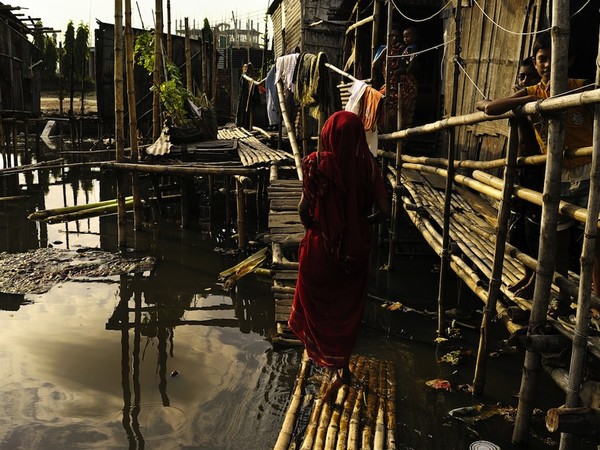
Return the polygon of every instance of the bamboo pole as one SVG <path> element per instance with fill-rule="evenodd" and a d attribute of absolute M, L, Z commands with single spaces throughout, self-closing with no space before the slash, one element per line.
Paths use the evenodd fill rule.
<path fill-rule="evenodd" d="M 125 138 L 124 127 L 124 98 L 123 65 L 124 56 L 123 51 L 123 0 L 115 0 L 114 52 L 114 84 L 115 106 L 115 131 L 116 161 L 124 161 L 124 142 Z M 121 173 L 117 173 L 117 205 L 118 244 L 120 248 L 124 248 L 127 242 L 126 229 L 125 184 L 124 175 Z"/>
<path fill-rule="evenodd" d="M 153 92 L 152 125 L 152 132 L 153 140 L 157 140 L 161 133 L 160 112 L 160 102 L 159 87 L 161 84 L 162 41 L 163 22 L 162 5 L 162 0 L 155 0 L 155 20 L 154 43 L 154 55 L 153 78 L 153 84 L 155 88 Z"/>
<path fill-rule="evenodd" d="M 73 206 L 42 210 L 39 210 L 32 213 L 27 217 L 30 220 L 42 220 L 47 218 L 51 216 L 62 214 L 71 213 L 88 209 L 101 207 L 113 205 L 117 205 L 117 199 L 104 201 L 88 204 L 77 205 Z M 131 201 L 133 197 L 127 197 L 124 201 Z"/>
<path fill-rule="evenodd" d="M 287 131 L 288 136 L 290 143 L 293 152 L 298 179 L 302 181 L 302 162 L 295 134 L 293 125 L 290 119 L 285 106 L 285 100 L 283 83 L 280 79 L 277 82 L 277 89 L 281 113 L 284 120 Z"/>
<path fill-rule="evenodd" d="M 378 39 L 379 29 L 381 18 L 381 8 L 383 1 L 381 0 L 375 0 L 373 6 L 373 21 L 371 37 L 371 56 L 370 61 L 374 60 L 375 55 L 378 45 Z M 373 80 L 376 76 L 376 70 L 378 69 L 371 64 L 371 79 Z"/>
<path fill-rule="evenodd" d="M 386 442 L 387 450 L 395 450 L 396 446 L 396 440 L 395 436 L 396 432 L 395 399 L 396 395 L 396 386 L 395 369 L 392 361 L 386 361 L 386 375 L 387 381 L 386 388 L 387 386 L 386 401 Z"/>
<path fill-rule="evenodd" d="M 283 425 L 273 450 L 287 450 L 290 443 L 296 419 L 296 416 L 300 406 L 304 388 L 304 383 L 309 361 L 306 351 L 304 351 L 300 367 L 299 373 L 292 396 L 291 401 L 285 416 Z"/>
<path fill-rule="evenodd" d="M 191 58 L 191 45 L 190 38 L 189 21 L 187 17 L 184 18 L 185 34 L 185 47 L 186 69 L 186 84 L 187 90 L 191 93 L 193 93 L 192 69 Z"/>
<path fill-rule="evenodd" d="M 500 292 L 502 270 L 504 261 L 505 247 L 513 186 L 516 174 L 515 163 L 518 151 L 518 134 L 516 122 L 513 118 L 510 125 L 509 143 L 506 158 L 506 165 L 504 173 L 504 185 L 501 202 L 498 214 L 493 266 L 488 291 L 487 303 L 484 309 L 480 330 L 480 337 L 473 384 L 474 395 L 481 396 L 485 385 L 487 362 L 489 351 L 489 328 L 491 320 L 495 317 L 497 299 Z"/>
<path fill-rule="evenodd" d="M 125 201 L 122 206 L 116 203 L 108 204 L 103 206 L 87 208 L 72 212 L 52 215 L 40 220 L 43 222 L 52 224 L 55 223 L 71 221 L 111 214 L 116 212 L 121 213 L 121 212 L 126 213 L 127 211 L 132 209 L 133 203 L 133 198 L 129 196 L 129 200 Z"/>
<path fill-rule="evenodd" d="M 444 212 L 444 219 L 442 239 L 442 249 L 440 257 L 440 270 L 438 296 L 438 336 L 443 336 L 445 333 L 445 309 L 444 302 L 446 295 L 446 285 L 449 259 L 449 231 L 450 223 L 451 195 L 453 186 L 454 174 L 455 142 L 455 128 L 450 128 L 448 134 L 448 165 L 445 191 Z M 458 61 L 460 57 L 461 19 L 461 10 L 462 6 L 461 2 L 457 2 L 455 13 L 455 52 L 453 78 L 453 89 L 451 103 L 451 116 L 456 115 L 458 92 L 459 71 Z"/>
<path fill-rule="evenodd" d="M 339 422 L 339 431 L 335 450 L 344 450 L 347 448 L 350 417 L 357 397 L 358 391 L 357 387 L 353 384 L 350 387 L 348 394 L 344 403 Z M 359 380 L 364 376 L 365 360 L 364 356 L 357 356 L 354 374 L 357 380 Z"/>
<path fill-rule="evenodd" d="M 384 448 L 385 438 L 385 421 L 384 421 L 386 402 L 387 382 L 385 368 L 385 362 L 382 360 L 379 361 L 379 386 L 377 400 L 377 411 L 375 423 L 375 430 L 373 442 L 373 448 L 376 450 L 381 450 Z"/>
<path fill-rule="evenodd" d="M 217 47 L 218 47 L 217 27 L 215 27 L 213 31 L 213 44 L 211 54 L 211 77 L 212 87 L 211 91 L 212 93 L 211 98 L 211 102 L 216 111 L 217 95 L 217 79 L 218 75 L 217 60 Z"/>
<path fill-rule="evenodd" d="M 204 38 L 204 30 L 202 33 L 201 51 L 201 55 L 202 61 L 201 60 L 202 86 L 202 91 L 208 98 L 208 69 L 209 65 L 207 59 L 207 43 Z"/>
<path fill-rule="evenodd" d="M 393 2 L 389 1 L 387 3 L 386 37 L 386 50 L 385 63 L 384 82 L 386 94 L 384 98 L 384 108 L 385 114 L 383 123 L 384 127 L 384 131 L 388 132 L 390 126 L 389 121 L 390 95 L 389 96 L 390 88 L 389 81 L 390 77 L 389 58 L 389 50 L 391 47 L 393 37 L 392 32 L 394 8 Z"/>
<path fill-rule="evenodd" d="M 398 217 L 400 209 L 399 203 L 401 172 L 402 148 L 402 143 L 399 139 L 396 143 L 395 164 L 395 173 L 396 181 L 395 186 L 393 186 L 391 223 L 390 240 L 388 250 L 388 269 L 389 271 L 393 270 L 393 261 L 396 245 L 398 238 Z M 399 105 L 397 109 L 397 120 L 396 125 L 399 130 L 402 125 L 402 109 Z M 398 92 L 400 92 L 400 84 L 398 84 Z"/>
<path fill-rule="evenodd" d="M 167 58 L 168 62 L 173 62 L 173 46 L 171 28 L 171 0 L 167 0 Z"/>
<path fill-rule="evenodd" d="M 313 403 L 312 409 L 302 443 L 300 450 L 312 450 L 319 420 L 324 401 L 323 401 L 329 385 L 329 378 L 328 378 L 322 382 L 322 383 L 318 393 Z"/>
<path fill-rule="evenodd" d="M 364 424 L 361 439 L 361 449 L 367 450 L 371 450 L 375 424 L 375 413 L 377 406 L 377 394 L 379 387 L 379 380 L 377 370 L 374 360 L 369 360 L 369 386 L 366 398 L 366 410 L 364 420 Z"/>
<path fill-rule="evenodd" d="M 580 278 L 575 329 L 569 373 L 569 380 L 565 404 L 565 408 L 575 408 L 579 406 L 579 394 L 584 375 L 586 363 L 588 328 L 590 313 L 591 295 L 596 248 L 598 216 L 600 208 L 600 105 L 595 105 L 594 111 L 593 150 L 588 207 L 588 214 L 585 226 L 583 246 L 580 258 Z M 573 438 L 562 432 L 559 449 L 567 450 Z M 596 86 L 600 81 L 600 67 L 598 65 L 596 75 Z M 597 54 L 600 55 L 600 41 Z"/>
<path fill-rule="evenodd" d="M 549 124 L 547 161 L 544 182 L 544 204 L 542 208 L 539 253 L 529 330 L 538 330 L 545 325 L 555 261 L 556 241 L 556 227 L 560 194 L 561 164 L 565 133 L 565 117 L 550 117 Z M 569 0 L 557 0 L 552 3 L 552 51 L 551 70 L 552 76 L 551 97 L 564 92 L 567 86 L 569 19 Z M 530 424 L 535 404 L 538 381 L 542 367 L 541 354 L 527 350 L 522 375 L 516 421 L 511 441 L 518 445 L 526 444 L 528 440 Z"/>
<path fill-rule="evenodd" d="M 236 177 L 236 196 L 237 218 L 237 224 L 238 246 L 241 249 L 245 247 L 247 243 L 245 225 L 245 199 L 243 186 L 240 177 Z"/>
<path fill-rule="evenodd" d="M 137 136 L 137 114 L 134 73 L 134 51 L 133 34 L 131 16 L 131 0 L 125 0 L 125 41 L 126 63 L 127 89 L 128 108 L 129 130 L 129 136 L 131 152 L 131 159 L 134 164 L 139 161 L 139 152 Z M 142 215 L 141 200 L 139 182 L 139 174 L 136 172 L 131 173 L 132 192 L 134 200 L 134 229 L 139 231 L 142 227 Z M 120 155 L 123 159 L 116 162 L 124 162 L 124 157 Z"/>

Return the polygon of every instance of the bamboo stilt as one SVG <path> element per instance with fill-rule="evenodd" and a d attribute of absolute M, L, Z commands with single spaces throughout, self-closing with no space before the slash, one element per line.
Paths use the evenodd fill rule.
<path fill-rule="evenodd" d="M 551 117 L 549 121 L 548 148 L 548 157 L 544 180 L 544 203 L 542 210 L 539 253 L 530 323 L 530 329 L 535 330 L 545 325 L 555 260 L 556 240 L 556 226 L 558 215 L 558 204 L 560 197 L 561 164 L 565 133 L 565 118 Z M 551 97 L 566 91 L 568 54 L 569 16 L 569 2 L 565 0 L 555 0 L 552 5 L 552 53 L 551 70 L 553 82 L 551 84 Z M 526 444 L 528 440 L 530 424 L 534 408 L 542 356 L 538 353 L 526 351 L 519 395 L 518 409 L 511 442 L 518 445 Z"/>
<path fill-rule="evenodd" d="M 114 52 L 114 84 L 115 106 L 115 134 L 116 156 L 117 161 L 122 161 L 124 158 L 124 142 L 125 138 L 124 127 L 124 109 L 123 54 L 123 0 L 115 0 Z M 117 173 L 117 199 L 118 207 L 117 211 L 118 237 L 118 244 L 120 248 L 124 248 L 127 242 L 126 229 L 125 188 L 125 182 L 123 173 Z"/>
<path fill-rule="evenodd" d="M 186 69 L 186 87 L 189 92 L 193 93 L 192 67 L 191 60 L 191 46 L 189 25 L 189 21 L 187 17 L 184 18 L 185 34 L 185 47 Z"/>
<path fill-rule="evenodd" d="M 304 350 L 298 377 L 295 386 L 290 404 L 286 413 L 282 428 L 273 450 L 287 450 L 291 440 L 297 413 L 301 403 L 301 399 L 309 360 L 307 353 Z"/>
<path fill-rule="evenodd" d="M 518 149 L 518 134 L 516 122 L 512 120 L 504 176 L 503 198 L 498 213 L 498 224 L 496 235 L 493 267 L 488 290 L 488 296 L 481 323 L 479 345 L 473 384 L 474 395 L 482 395 L 485 384 L 487 362 L 489 351 L 489 341 L 488 332 L 491 320 L 495 317 L 497 297 L 500 291 L 502 269 L 504 261 L 505 244 L 508 227 L 508 223 L 513 186 L 516 174 L 515 165 Z"/>
<path fill-rule="evenodd" d="M 238 177 L 236 177 L 236 195 L 237 217 L 237 226 L 238 244 L 238 248 L 244 248 L 247 243 L 245 225 L 245 197 L 243 188 L 242 183 Z"/>
<path fill-rule="evenodd" d="M 155 0 L 155 19 L 154 42 L 154 56 L 153 79 L 153 84 L 155 87 L 153 94 L 152 123 L 152 132 L 153 140 L 156 141 L 160 135 L 162 127 L 160 121 L 160 97 L 158 88 L 161 83 L 162 43 L 163 22 L 162 5 L 162 0 Z"/>
<path fill-rule="evenodd" d="M 569 381 L 565 403 L 565 408 L 575 408 L 579 406 L 579 394 L 584 375 L 586 363 L 588 328 L 590 316 L 591 292 L 593 281 L 592 273 L 594 268 L 596 248 L 598 216 L 600 209 L 600 159 L 598 155 L 600 151 L 600 105 L 595 105 L 594 113 L 593 152 L 588 207 L 588 214 L 585 226 L 583 247 L 580 259 L 580 278 L 575 329 L 569 373 Z M 560 448 L 566 450 L 571 440 L 563 433 L 561 437 Z M 600 67 L 597 67 L 596 78 L 596 83 L 600 82 Z M 596 412 L 596 425 L 600 415 Z M 600 44 L 597 53 L 600 54 Z"/>
<path fill-rule="evenodd" d="M 134 51 L 132 23 L 131 20 L 131 0 L 125 0 L 125 41 L 126 63 L 127 89 L 129 128 L 129 136 L 131 152 L 131 161 L 136 164 L 139 160 L 139 152 L 137 136 L 137 113 L 134 74 L 134 59 L 133 55 Z M 132 186 L 132 192 L 134 200 L 134 229 L 139 230 L 142 228 L 142 217 L 141 200 L 139 182 L 139 176 L 136 172 L 131 174 Z M 117 162 L 124 162 L 124 155 L 117 155 L 123 158 L 123 160 L 117 159 Z"/>

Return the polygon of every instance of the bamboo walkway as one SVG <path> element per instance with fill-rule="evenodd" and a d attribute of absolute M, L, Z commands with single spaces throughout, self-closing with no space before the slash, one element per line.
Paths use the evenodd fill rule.
<path fill-rule="evenodd" d="M 496 209 L 476 195 L 465 189 L 455 188 L 452 198 L 452 219 L 450 223 L 450 239 L 456 246 L 452 252 L 450 265 L 456 274 L 464 281 L 485 304 L 487 297 L 487 288 L 492 273 L 493 255 L 495 244 Z M 407 215 L 434 251 L 441 252 L 442 245 L 443 209 L 444 200 L 443 181 L 438 175 L 425 174 L 410 170 L 403 170 L 401 175 L 402 183 L 406 193 L 402 199 Z M 524 275 L 526 257 L 514 247 L 507 245 L 501 279 L 501 299 L 496 306 L 497 318 L 502 321 L 510 333 L 516 332 L 527 325 L 527 318 L 532 306 L 531 300 L 515 296 L 508 288 Z M 548 323 L 564 336 L 573 339 L 574 327 L 548 317 Z M 589 351 L 600 359 L 600 336 L 596 333 L 592 333 L 588 338 Z M 517 323 L 510 318 L 515 314 L 511 312 L 510 307 L 516 307 L 525 312 L 525 319 Z M 553 283 L 551 296 L 559 296 L 559 287 Z M 578 275 L 570 271 L 569 278 L 578 283 Z"/>
<path fill-rule="evenodd" d="M 395 449 L 395 415 L 396 411 L 395 398 L 395 370 L 392 362 L 359 356 L 352 357 L 350 362 L 353 378 L 351 384 L 331 389 L 328 401 L 326 397 L 331 385 L 331 380 L 326 373 L 314 369 L 305 352 L 280 435 L 273 449 L 277 450 L 298 449 L 302 450 L 321 449 Z"/>

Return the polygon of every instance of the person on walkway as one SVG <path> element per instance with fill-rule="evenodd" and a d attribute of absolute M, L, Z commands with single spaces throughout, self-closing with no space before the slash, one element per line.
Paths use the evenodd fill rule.
<path fill-rule="evenodd" d="M 541 207 L 526 201 L 516 198 L 513 203 L 511 210 L 511 218 L 508 236 L 508 241 L 537 260 L 538 253 L 541 212 Z M 519 156 L 534 156 L 542 153 L 536 139 L 533 125 L 528 116 L 516 118 L 519 138 Z M 517 183 L 522 187 L 532 189 L 538 192 L 543 192 L 544 165 L 520 166 L 517 176 Z M 535 67 L 533 57 L 527 57 L 520 62 L 517 76 L 513 91 L 517 92 L 540 82 L 541 78 Z M 525 275 L 516 283 L 508 287 L 516 296 L 528 299 L 533 297 L 535 278 L 535 271 L 525 266 Z"/>
<path fill-rule="evenodd" d="M 373 62 L 373 66 L 382 65 L 384 81 L 389 76 L 388 82 L 380 88 L 380 92 L 388 98 L 387 104 L 388 108 L 385 115 L 388 121 L 388 126 L 394 129 L 396 128 L 396 118 L 398 106 L 398 100 L 400 96 L 402 103 L 402 129 L 412 127 L 418 91 L 418 84 L 416 74 L 418 67 L 418 60 L 415 54 L 418 50 L 417 43 L 417 32 L 415 27 L 407 27 L 402 34 L 396 27 L 390 31 L 391 37 L 390 49 L 382 51 Z M 389 73 L 386 68 L 386 64 L 381 63 L 387 58 Z M 397 90 L 400 83 L 400 91 Z"/>
<path fill-rule="evenodd" d="M 533 51 L 535 67 L 541 78 L 539 83 L 516 92 L 508 97 L 487 102 L 482 108 L 487 114 L 498 115 L 527 103 L 550 97 L 551 40 L 550 33 L 542 33 L 535 41 Z M 591 157 L 578 157 L 576 158 L 563 158 L 561 177 L 561 200 L 587 209 L 590 181 Z M 567 109 L 564 149 L 575 149 L 592 145 L 593 115 L 590 109 L 583 105 Z M 575 224 L 575 220 L 559 214 L 557 228 L 556 271 L 567 277 L 569 265 L 569 255 L 568 251 L 570 238 L 569 228 Z M 538 114 L 532 117 L 537 141 L 543 153 L 547 152 L 548 119 L 542 115 Z M 600 294 L 600 239 L 596 239 L 596 250 L 593 273 L 593 293 Z M 570 299 L 555 299 L 551 304 L 551 314 L 556 316 L 570 313 Z M 567 79 L 568 90 L 580 89 L 588 84 L 587 80 L 575 79 Z"/>
<path fill-rule="evenodd" d="M 303 191 L 298 211 L 306 233 L 299 246 L 299 269 L 292 309 L 288 322 L 289 327 L 304 344 L 310 359 L 317 364 L 334 372 L 332 388 L 350 382 L 349 358 L 357 338 L 366 302 L 372 225 L 389 218 L 390 208 L 381 172 L 367 145 L 363 123 L 357 115 L 348 111 L 337 111 L 325 122 L 321 135 L 322 151 L 309 154 L 303 161 Z"/>

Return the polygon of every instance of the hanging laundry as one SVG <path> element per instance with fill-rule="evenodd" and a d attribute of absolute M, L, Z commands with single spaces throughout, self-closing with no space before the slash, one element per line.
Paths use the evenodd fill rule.
<path fill-rule="evenodd" d="M 275 83 L 281 79 L 283 84 L 285 88 L 293 92 L 295 88 L 293 81 L 293 79 L 299 55 L 299 53 L 293 53 L 295 54 L 285 55 L 277 58 L 276 63 L 276 70 Z"/>
<path fill-rule="evenodd" d="M 280 120 L 280 109 L 278 96 L 276 86 L 276 66 L 272 66 L 268 73 L 265 81 L 266 95 L 266 104 L 268 121 L 270 126 L 278 125 Z"/>

